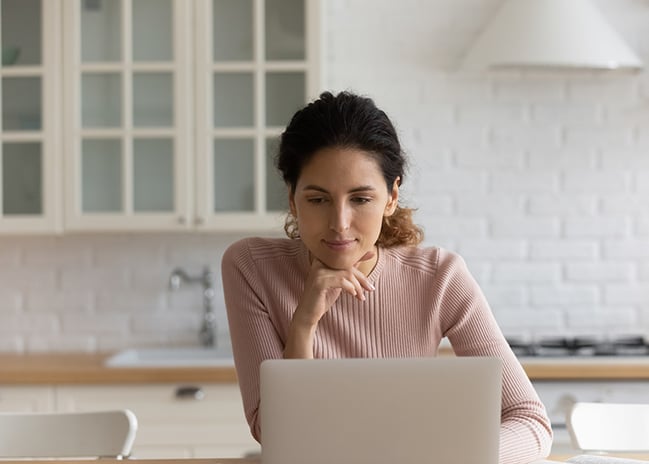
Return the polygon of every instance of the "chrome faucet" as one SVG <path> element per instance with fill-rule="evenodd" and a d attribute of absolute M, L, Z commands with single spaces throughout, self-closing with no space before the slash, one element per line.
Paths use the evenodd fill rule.
<path fill-rule="evenodd" d="M 172 272 L 169 279 L 169 286 L 171 290 L 178 290 L 182 283 L 199 283 L 202 285 L 203 299 L 203 319 L 199 335 L 199 339 L 202 345 L 206 347 L 216 347 L 217 343 L 217 327 L 214 306 L 215 293 L 214 282 L 215 275 L 207 265 L 200 275 L 190 276 L 186 271 L 181 268 L 175 268 Z"/>

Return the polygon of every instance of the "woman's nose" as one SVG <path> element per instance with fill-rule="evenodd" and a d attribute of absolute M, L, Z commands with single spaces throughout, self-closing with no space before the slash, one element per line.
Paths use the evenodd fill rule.
<path fill-rule="evenodd" d="M 344 205 L 335 205 L 331 210 L 330 221 L 330 228 L 337 232 L 342 232 L 349 229 L 351 218 L 351 210 Z"/>

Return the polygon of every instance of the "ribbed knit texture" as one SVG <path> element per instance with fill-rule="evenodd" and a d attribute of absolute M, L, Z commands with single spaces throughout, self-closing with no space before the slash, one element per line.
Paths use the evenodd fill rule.
<path fill-rule="evenodd" d="M 314 357 L 319 358 L 360 357 L 411 357 L 436 356 L 441 339 L 447 336 L 457 356 L 496 356 L 503 360 L 503 375 L 500 464 L 527 463 L 547 456 L 551 447 L 552 433 L 546 411 L 520 364 L 509 348 L 478 285 L 470 274 L 462 258 L 446 250 L 434 248 L 399 247 L 379 250 L 377 264 L 368 277 L 376 291 L 366 293 L 367 300 L 362 302 L 344 292 L 318 325 L 314 345 Z M 225 298 L 236 367 L 246 415 L 254 437 L 260 440 L 259 405 L 259 365 L 265 359 L 282 357 L 291 319 L 303 290 L 310 265 L 308 251 L 300 240 L 249 238 L 232 244 L 222 259 L 222 273 Z"/>

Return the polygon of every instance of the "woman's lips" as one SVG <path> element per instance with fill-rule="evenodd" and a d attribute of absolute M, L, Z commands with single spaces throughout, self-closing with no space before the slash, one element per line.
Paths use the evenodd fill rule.
<path fill-rule="evenodd" d="M 337 240 L 331 241 L 327 240 L 323 240 L 323 243 L 329 248 L 335 251 L 343 251 L 349 249 L 355 242 L 355 240 Z"/>

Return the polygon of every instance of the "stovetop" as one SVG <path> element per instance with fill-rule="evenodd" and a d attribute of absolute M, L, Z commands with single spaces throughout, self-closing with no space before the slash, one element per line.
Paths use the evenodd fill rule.
<path fill-rule="evenodd" d="M 609 337 L 587 336 L 566 337 L 562 336 L 552 337 L 542 337 L 537 340 L 529 341 L 508 337 L 507 341 L 514 352 L 518 357 L 582 357 L 605 356 L 640 356 L 649 355 L 649 344 L 643 336 L 639 335 Z"/>

